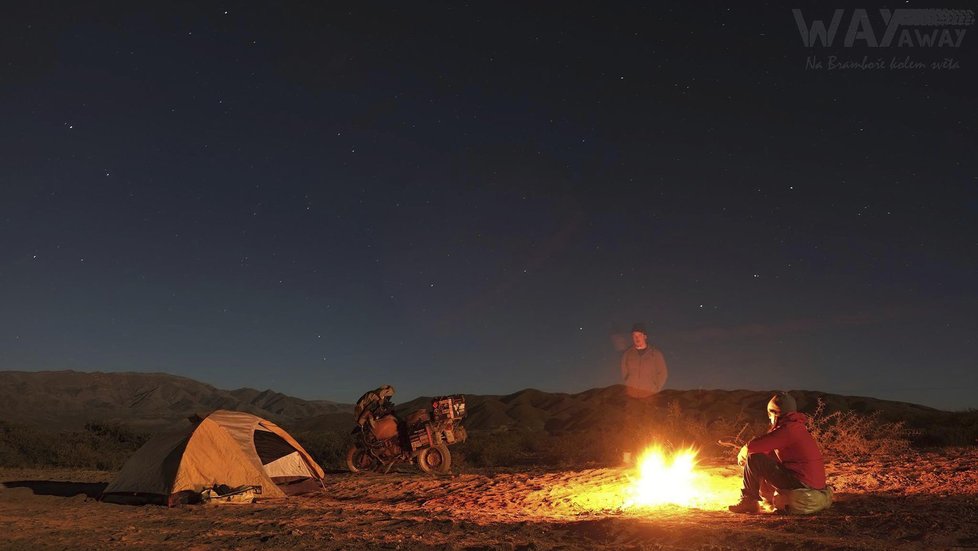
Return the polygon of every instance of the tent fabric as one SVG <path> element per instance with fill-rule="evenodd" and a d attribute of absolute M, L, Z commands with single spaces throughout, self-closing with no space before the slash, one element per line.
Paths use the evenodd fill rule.
<path fill-rule="evenodd" d="M 133 454 L 107 487 L 104 493 L 116 490 L 152 494 L 169 494 L 187 444 L 194 431 L 194 426 L 188 426 L 158 434 L 149 440 Z"/>
<path fill-rule="evenodd" d="M 237 487 L 246 485 L 262 487 L 262 497 L 281 497 L 286 495 L 273 479 L 288 480 L 311 479 L 322 480 L 324 471 L 289 434 L 273 423 L 248 413 L 218 410 L 195 424 L 159 434 L 150 440 L 131 457 L 103 492 L 103 498 L 108 501 L 133 502 L 133 497 L 146 496 L 142 502 L 174 502 L 173 496 L 185 492 L 195 494 L 218 485 Z M 266 460 L 262 460 L 256 447 L 256 440 L 260 441 Z"/>
<path fill-rule="evenodd" d="M 266 439 L 255 435 L 260 431 L 270 432 L 278 437 L 302 455 L 308 466 L 319 478 L 324 478 L 324 471 L 291 435 L 272 422 L 247 413 L 227 410 L 218 410 L 207 417 L 224 427 L 239 444 L 241 448 L 249 457 L 253 457 L 259 464 L 267 463 L 269 461 L 262 461 L 256 448 L 256 438 Z M 270 460 L 278 459 L 275 457 Z"/>
<path fill-rule="evenodd" d="M 302 478 L 318 478 L 310 472 L 304 460 L 299 452 L 294 452 L 264 465 L 265 470 L 269 477 L 277 481 L 277 479 L 293 479 L 297 476 L 296 473 L 302 473 Z"/>
<path fill-rule="evenodd" d="M 263 465 L 267 466 L 283 457 L 295 454 L 299 455 L 295 448 L 276 434 L 266 431 L 260 430 L 256 430 L 254 434 L 254 443 L 256 452 Z"/>
<path fill-rule="evenodd" d="M 236 442 L 220 425 L 209 419 L 205 419 L 200 424 L 189 441 L 173 483 L 171 494 L 187 490 L 196 492 L 221 484 L 231 487 L 246 485 L 262 486 L 264 496 L 275 497 L 284 495 L 263 470 L 253 468 L 246 454 L 242 451 L 234 450 Z"/>

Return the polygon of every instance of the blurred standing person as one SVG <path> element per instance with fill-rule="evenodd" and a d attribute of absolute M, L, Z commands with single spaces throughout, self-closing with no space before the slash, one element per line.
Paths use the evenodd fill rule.
<path fill-rule="evenodd" d="M 631 334 L 633 345 L 623 352 L 621 359 L 621 376 L 626 388 L 626 392 L 629 397 L 640 399 L 649 397 L 659 392 L 665 384 L 668 374 L 666 363 L 661 351 L 648 343 L 648 335 L 645 323 L 634 323 Z"/>
<path fill-rule="evenodd" d="M 648 343 L 648 335 L 645 323 L 635 323 L 631 330 L 632 345 L 623 352 L 620 363 L 622 380 L 625 386 L 626 400 L 624 409 L 625 415 L 625 426 L 633 427 L 631 438 L 622 454 L 622 462 L 627 465 L 636 460 L 638 451 L 647 444 L 650 437 L 648 422 L 646 418 L 648 411 L 646 399 L 658 393 L 664 387 L 668 374 L 666 363 L 661 351 Z"/>

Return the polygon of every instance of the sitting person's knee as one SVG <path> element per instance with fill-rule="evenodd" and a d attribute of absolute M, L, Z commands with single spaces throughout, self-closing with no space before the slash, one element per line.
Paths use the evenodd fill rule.
<path fill-rule="evenodd" d="M 776 462 L 768 455 L 761 453 L 754 453 L 748 455 L 747 460 L 747 464 L 750 466 L 769 465 Z"/>

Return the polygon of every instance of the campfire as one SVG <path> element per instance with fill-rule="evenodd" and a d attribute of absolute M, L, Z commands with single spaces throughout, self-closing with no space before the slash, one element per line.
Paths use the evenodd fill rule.
<path fill-rule="evenodd" d="M 561 485 L 549 487 L 530 497 L 529 503 L 547 501 L 550 513 L 574 515 L 584 512 L 615 511 L 638 515 L 659 514 L 663 508 L 673 509 L 676 514 L 683 509 L 723 510 L 738 499 L 741 482 L 741 469 L 732 463 L 715 466 L 707 466 L 700 463 L 695 448 L 684 448 L 670 451 L 661 446 L 653 445 L 638 455 L 634 468 L 626 470 L 606 469 L 585 472 Z"/>
<path fill-rule="evenodd" d="M 632 494 L 625 506 L 632 506 L 673 504 L 683 506 L 689 506 L 697 496 L 696 482 L 699 474 L 696 470 L 696 451 L 691 448 L 680 450 L 670 456 L 659 446 L 654 446 L 645 450 L 637 460 L 637 477 L 630 489 Z"/>
<path fill-rule="evenodd" d="M 626 508 L 671 505 L 704 509 L 720 509 L 730 502 L 732 493 L 739 485 L 739 477 L 713 472 L 700 466 L 697 460 L 697 451 L 693 448 L 685 448 L 669 453 L 661 446 L 653 445 L 640 454 L 636 462 L 636 472 L 631 478 L 631 483 L 626 489 L 627 496 L 622 507 Z"/>

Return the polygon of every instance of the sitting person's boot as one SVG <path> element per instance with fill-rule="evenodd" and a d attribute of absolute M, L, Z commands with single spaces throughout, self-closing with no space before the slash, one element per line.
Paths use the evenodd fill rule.
<path fill-rule="evenodd" d="M 755 514 L 759 513 L 759 506 L 758 499 L 744 495 L 742 495 L 740 500 L 736 505 L 727 506 L 730 512 L 742 514 Z"/>

